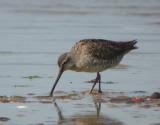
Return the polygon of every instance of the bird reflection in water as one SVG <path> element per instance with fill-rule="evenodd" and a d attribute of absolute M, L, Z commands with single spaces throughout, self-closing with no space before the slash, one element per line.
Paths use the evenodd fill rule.
<path fill-rule="evenodd" d="M 60 108 L 56 102 L 55 101 L 54 105 L 58 113 L 58 115 L 59 119 L 57 124 L 60 125 L 123 125 L 122 122 L 120 122 L 114 119 L 112 119 L 106 116 L 100 115 L 101 106 L 101 102 L 94 102 L 96 110 L 96 111 L 95 115 L 94 113 L 90 113 L 82 115 L 75 115 L 70 118 L 65 118 Z"/>

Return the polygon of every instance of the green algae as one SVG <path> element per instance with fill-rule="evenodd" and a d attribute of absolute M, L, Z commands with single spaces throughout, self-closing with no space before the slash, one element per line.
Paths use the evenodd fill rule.
<path fill-rule="evenodd" d="M 26 76 L 22 78 L 33 80 L 31 79 L 43 78 L 40 76 L 35 75 L 31 76 Z"/>

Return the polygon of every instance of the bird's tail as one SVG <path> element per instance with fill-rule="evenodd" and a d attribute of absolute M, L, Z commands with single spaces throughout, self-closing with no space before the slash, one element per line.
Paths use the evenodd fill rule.
<path fill-rule="evenodd" d="M 138 49 L 138 47 L 134 45 L 137 43 L 137 40 L 133 40 L 128 42 L 128 46 L 132 49 Z"/>
<path fill-rule="evenodd" d="M 121 49 L 122 53 L 126 54 L 127 53 L 134 49 L 137 49 L 138 47 L 134 45 L 137 43 L 137 40 L 130 40 L 132 41 L 123 42 L 119 42 L 119 45 L 118 45 Z"/>
<path fill-rule="evenodd" d="M 120 46 L 122 46 L 122 48 L 123 48 L 130 51 L 130 50 L 135 49 L 139 48 L 138 47 L 134 45 L 137 43 L 137 40 L 130 40 L 132 41 L 124 42 L 120 42 Z"/>

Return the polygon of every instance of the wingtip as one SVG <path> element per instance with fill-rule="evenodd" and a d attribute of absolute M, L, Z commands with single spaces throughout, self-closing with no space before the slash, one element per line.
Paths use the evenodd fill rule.
<path fill-rule="evenodd" d="M 133 39 L 135 40 L 132 40 L 133 45 L 134 45 L 138 42 L 137 39 Z"/>
<path fill-rule="evenodd" d="M 133 46 L 138 42 L 137 39 L 134 40 L 132 40 L 133 48 L 134 49 L 138 49 L 138 47 L 137 46 Z"/>

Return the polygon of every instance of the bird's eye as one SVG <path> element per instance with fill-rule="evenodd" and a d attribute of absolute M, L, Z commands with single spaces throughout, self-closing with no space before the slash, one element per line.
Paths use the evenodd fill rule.
<path fill-rule="evenodd" d="M 65 65 L 68 61 L 70 59 L 66 58 L 62 63 L 61 66 Z"/>

